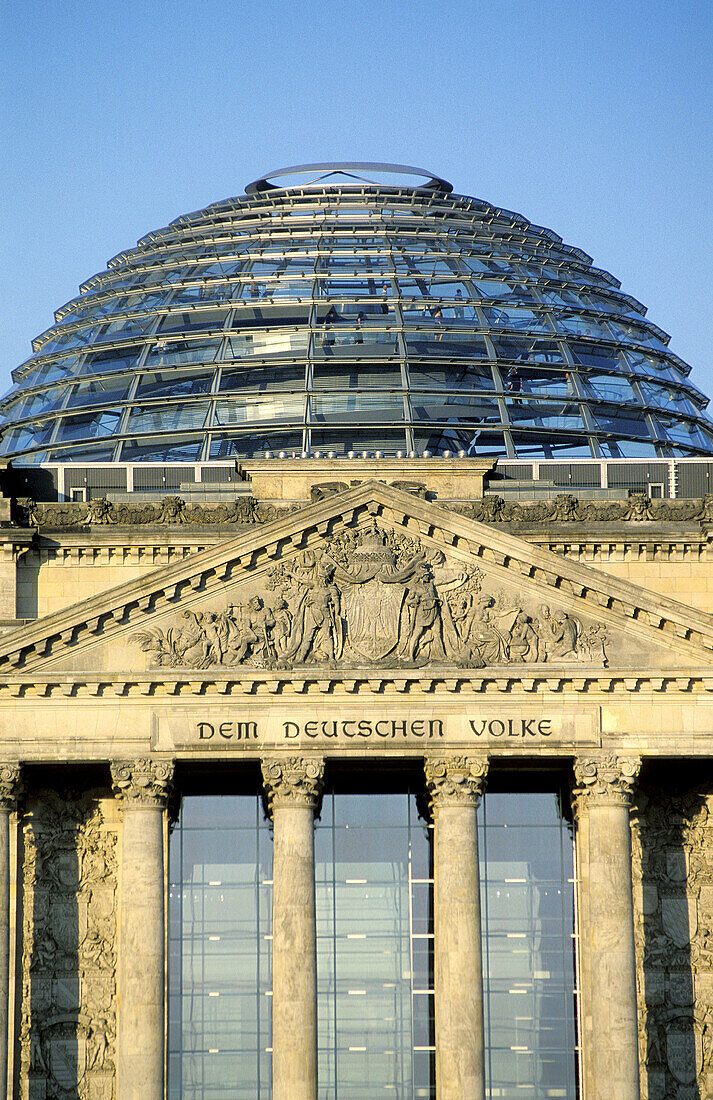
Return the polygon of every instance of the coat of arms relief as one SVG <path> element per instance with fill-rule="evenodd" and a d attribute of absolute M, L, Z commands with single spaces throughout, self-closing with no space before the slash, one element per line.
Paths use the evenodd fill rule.
<path fill-rule="evenodd" d="M 438 664 L 475 668 L 511 663 L 578 662 L 605 665 L 607 636 L 603 626 L 586 624 L 560 609 L 535 604 L 490 586 L 480 567 L 448 561 L 442 551 L 424 546 L 419 539 L 379 527 L 375 519 L 368 527 L 342 530 L 318 547 L 276 564 L 260 587 L 240 602 L 208 610 L 184 610 L 168 628 L 151 628 L 131 635 L 155 667 L 202 669 L 241 666 L 272 669 L 316 664 L 413 668 Z"/>

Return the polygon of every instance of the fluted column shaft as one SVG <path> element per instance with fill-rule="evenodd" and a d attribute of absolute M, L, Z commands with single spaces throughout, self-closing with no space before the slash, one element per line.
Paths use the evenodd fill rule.
<path fill-rule="evenodd" d="M 600 754 L 575 761 L 575 789 L 573 798 L 576 826 L 579 888 L 580 938 L 581 1038 L 585 1100 L 640 1100 L 631 853 L 630 808 L 632 792 L 641 760 Z"/>
<path fill-rule="evenodd" d="M 427 760 L 425 768 L 434 826 L 434 974 L 436 1073 L 436 1093 L 438 1100 L 483 1100 L 485 1092 L 484 1069 L 483 992 L 478 853 L 476 825 L 476 810 L 483 792 L 488 764 L 485 758 L 455 757 Z"/>
<path fill-rule="evenodd" d="M 122 802 L 121 879 L 118 964 L 117 1077 L 117 1100 L 163 1100 L 165 1075 L 165 918 L 164 819 L 173 773 L 173 763 L 141 759 L 111 765 L 115 792 Z"/>
<path fill-rule="evenodd" d="M 0 764 L 0 1100 L 4 1100 L 12 1094 L 8 1089 L 8 1054 L 11 1038 L 9 1034 L 10 972 L 10 815 L 16 807 L 20 786 L 20 766 L 14 764 Z"/>
<path fill-rule="evenodd" d="M 317 991 L 314 838 L 314 816 L 321 794 L 324 769 L 323 761 L 290 757 L 265 759 L 262 763 L 266 799 L 273 824 L 273 995 L 272 1000 L 273 1100 L 317 1100 Z"/>

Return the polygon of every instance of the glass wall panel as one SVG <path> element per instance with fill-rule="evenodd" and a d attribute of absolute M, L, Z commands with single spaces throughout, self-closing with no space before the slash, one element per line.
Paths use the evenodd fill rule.
<path fill-rule="evenodd" d="M 172 366 L 184 363 L 213 362 L 218 358 L 222 342 L 220 338 L 196 340 L 159 340 L 149 351 L 145 366 L 150 367 Z"/>
<path fill-rule="evenodd" d="M 209 407 L 207 403 L 195 404 L 171 404 L 160 406 L 135 407 L 131 410 L 129 424 L 131 432 L 151 432 L 175 429 L 198 428 L 203 426 Z"/>
<path fill-rule="evenodd" d="M 85 439 L 107 436 L 116 432 L 121 414 L 121 409 L 103 409 L 90 414 L 64 417 L 61 421 L 56 441 L 65 441 Z"/>
<path fill-rule="evenodd" d="M 385 1095 L 419 1098 L 435 1097 L 432 1084 L 433 1012 L 430 906 L 431 884 L 429 831 L 419 818 L 413 794 L 332 794 L 327 795 L 315 832 L 318 956 L 319 1100 L 359 1100 Z M 414 930 L 414 890 L 422 930 Z"/>
<path fill-rule="evenodd" d="M 305 366 L 298 364 L 285 364 L 277 375 L 273 367 L 260 364 L 238 368 L 224 367 L 221 373 L 219 392 L 249 391 L 264 390 L 277 391 L 303 389 L 305 384 Z"/>
<path fill-rule="evenodd" d="M 313 388 L 318 389 L 354 389 L 374 387 L 384 390 L 402 387 L 401 364 L 386 360 L 382 363 L 360 363 L 346 364 L 344 362 L 324 361 L 314 363 L 313 372 Z"/>
<path fill-rule="evenodd" d="M 524 1096 L 544 1100 L 555 1097 L 577 1100 L 575 1013 L 573 847 L 571 835 L 560 814 L 557 798 L 551 793 L 487 793 L 478 812 L 481 874 L 485 1011 L 487 1097 L 491 1100 L 519 1100 Z"/>
<path fill-rule="evenodd" d="M 212 459 L 235 457 L 260 457 L 267 450 L 277 453 L 282 450 L 291 455 L 293 451 L 299 456 L 303 449 L 303 435 L 301 431 L 275 432 L 265 430 L 260 432 L 248 432 L 228 437 L 213 435 L 210 444 L 210 455 Z"/>
<path fill-rule="evenodd" d="M 106 404 L 108 402 L 116 402 L 125 400 L 133 380 L 133 376 L 127 375 L 111 376 L 107 379 L 84 382 L 75 387 L 68 401 L 67 407 L 72 408 L 90 405 Z"/>
<path fill-rule="evenodd" d="M 290 394 L 284 393 L 275 396 L 255 397 L 249 398 L 245 397 L 229 401 L 217 401 L 215 406 L 214 425 L 225 425 L 255 421 L 303 420 L 305 413 L 305 396 L 301 394 Z"/>
<path fill-rule="evenodd" d="M 169 1058 L 168 1100 L 267 1100 L 271 1095 L 271 954 L 272 842 L 259 797 L 251 796 L 185 797 L 178 824 L 171 834 L 169 854 Z"/>
<path fill-rule="evenodd" d="M 200 458 L 203 444 L 203 436 L 190 437 L 143 439 L 139 441 L 127 440 L 122 443 L 119 460 L 125 462 L 133 462 L 148 461 L 165 462 L 196 461 Z"/>
<path fill-rule="evenodd" d="M 316 423 L 344 419 L 350 422 L 398 421 L 404 419 L 404 397 L 397 393 L 385 393 L 374 391 L 363 393 L 354 393 L 344 392 L 336 394 L 314 395 L 310 398 L 311 422 Z"/>
<path fill-rule="evenodd" d="M 408 1100 L 434 1097 L 433 943 L 431 829 L 418 815 L 414 794 L 407 793 L 354 794 L 329 791 L 315 826 L 315 858 L 318 952 L 319 1100 L 371 1100 L 387 1091 Z M 169 1100 L 251 1100 L 270 1097 L 270 991 L 272 843 L 259 799 L 253 796 L 186 797 L 169 846 Z M 573 845 L 554 793 L 488 793 L 478 813 L 483 941 L 487 1100 L 518 1100 L 524 1093 L 536 1100 L 577 1100 L 575 1023 Z"/>
<path fill-rule="evenodd" d="M 142 375 L 137 392 L 137 398 L 144 400 L 151 398 L 188 396 L 196 394 L 203 394 L 210 391 L 214 374 L 213 370 L 203 372 L 193 371 L 156 371 Z"/>
<path fill-rule="evenodd" d="M 432 364 L 425 361 L 412 361 L 409 365 L 409 377 L 412 390 L 428 388 L 447 390 L 452 389 L 465 390 L 494 390 L 494 382 L 491 368 L 486 364 L 481 365 L 476 363 L 449 365 Z"/>

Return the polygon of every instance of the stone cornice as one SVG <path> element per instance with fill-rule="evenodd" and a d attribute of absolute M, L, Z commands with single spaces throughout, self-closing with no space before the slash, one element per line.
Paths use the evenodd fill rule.
<path fill-rule="evenodd" d="M 254 527 L 234 539 L 227 540 L 23 627 L 0 639 L 0 667 L 27 667 L 41 662 L 47 667 L 56 656 L 71 649 L 73 657 L 98 638 L 137 628 L 150 613 L 190 606 L 191 601 L 224 592 L 225 582 L 259 577 L 287 553 L 320 546 L 325 535 L 373 516 L 408 535 L 415 535 L 427 546 L 446 551 L 454 561 L 480 565 L 495 579 L 523 588 L 543 603 L 554 597 L 567 608 L 651 642 L 657 641 L 680 655 L 682 665 L 699 665 L 704 654 L 713 656 L 713 617 L 641 588 L 537 547 L 494 526 L 480 524 L 401 490 L 371 481 L 259 528 Z"/>
<path fill-rule="evenodd" d="M 710 668 L 601 670 L 576 666 L 506 666 L 474 671 L 456 668 L 390 669 L 333 669 L 263 670 L 246 668 L 238 670 L 168 670 L 103 672 L 15 673 L 0 680 L 0 700 L 46 698 L 54 700 L 84 698 L 136 699 L 198 696 L 216 698 L 227 695 L 273 696 L 338 695 L 343 692 L 354 695 L 459 695 L 476 695 L 525 697 L 569 694 L 599 700 L 620 696 L 652 694 L 681 698 L 713 693 L 713 672 Z"/>

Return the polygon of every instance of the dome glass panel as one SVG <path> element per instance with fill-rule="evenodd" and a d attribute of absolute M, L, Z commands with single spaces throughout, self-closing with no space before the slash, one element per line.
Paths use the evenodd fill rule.
<path fill-rule="evenodd" d="M 114 461 L 192 461 L 259 456 L 266 452 L 457 452 L 527 458 L 687 456 L 713 453 L 713 424 L 705 411 L 708 399 L 688 381 L 690 368 L 669 350 L 667 334 L 645 318 L 646 309 L 582 251 L 519 215 L 455 193 L 446 181 L 419 169 L 394 165 L 304 165 L 275 172 L 247 186 L 245 194 L 181 217 L 115 257 L 55 314 L 55 324 L 33 341 L 33 355 L 13 372 L 14 386 L 0 403 L 0 455 L 25 461 L 89 461 L 92 454 Z"/>

